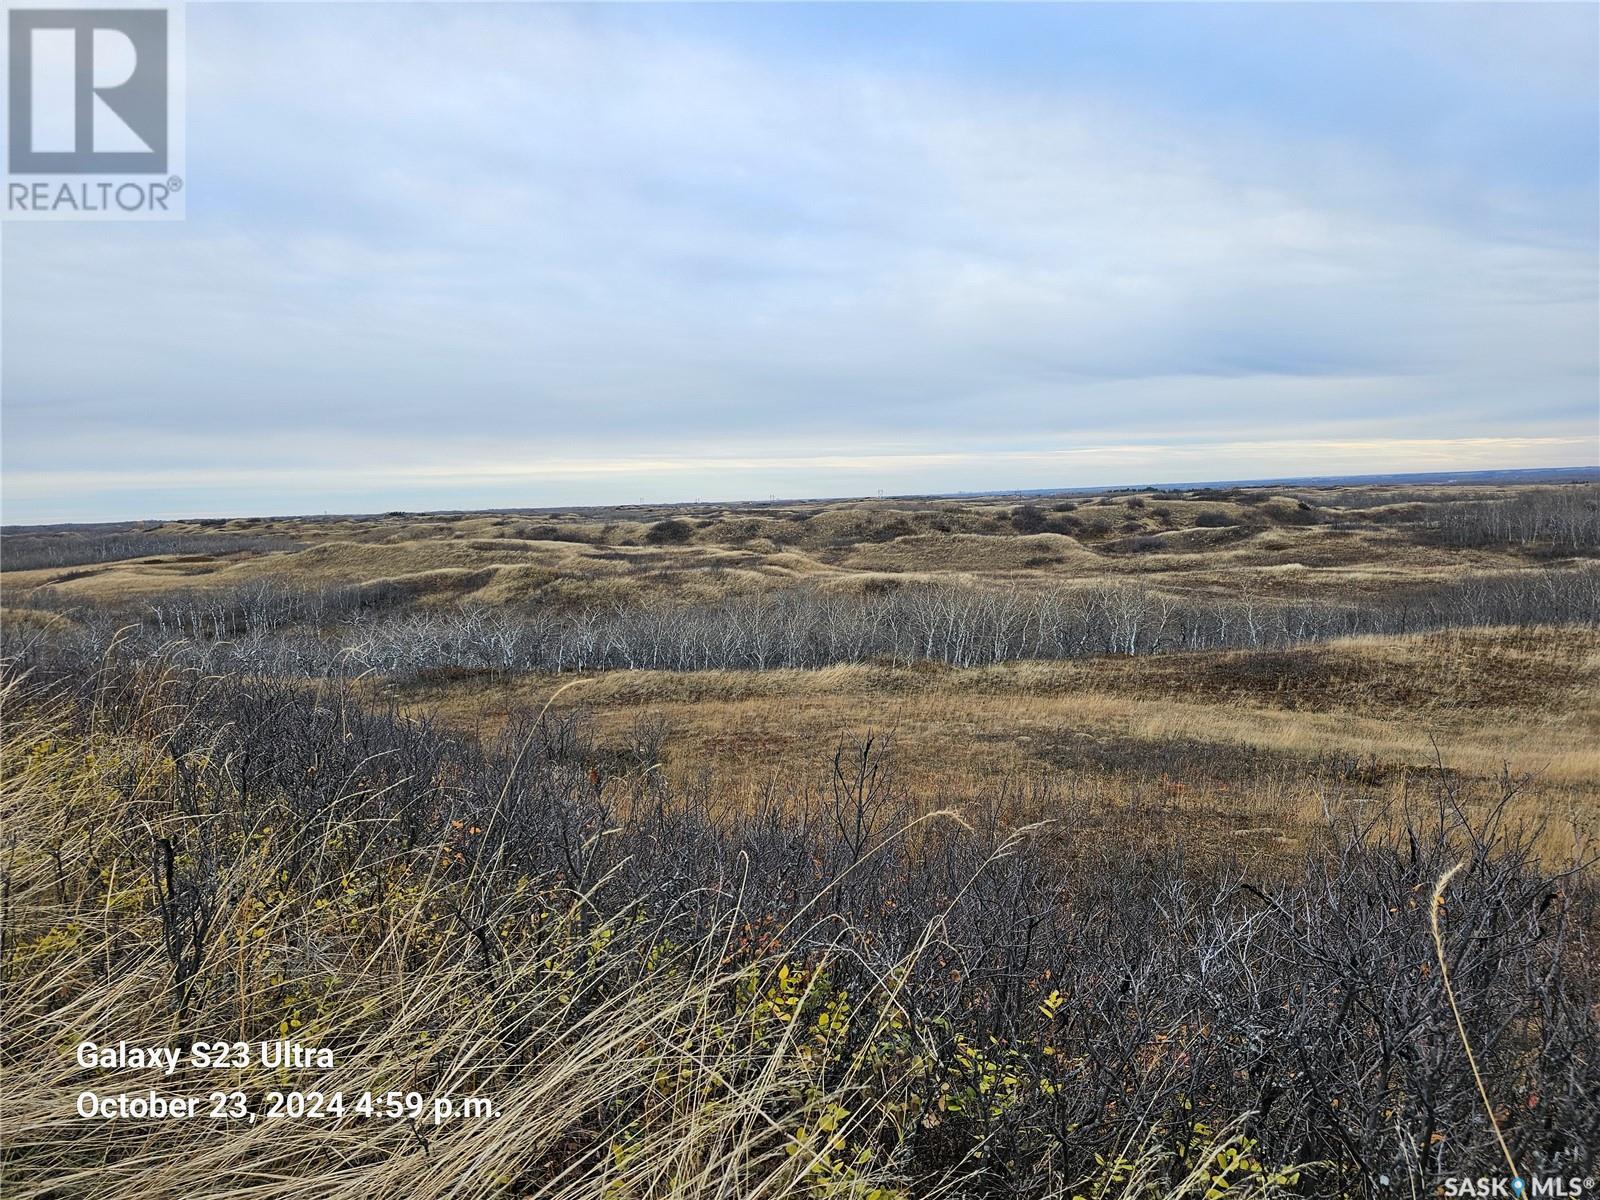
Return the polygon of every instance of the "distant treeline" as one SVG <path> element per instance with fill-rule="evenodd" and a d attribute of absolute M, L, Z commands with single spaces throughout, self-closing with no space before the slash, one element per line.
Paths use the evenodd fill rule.
<path fill-rule="evenodd" d="M 1421 539 L 1436 544 L 1468 548 L 1502 547 L 1559 554 L 1592 554 L 1600 551 L 1600 485 L 1565 485 L 1521 490 L 1509 495 L 1481 497 L 1473 494 L 1477 489 L 1443 497 L 1435 489 L 1395 487 L 1377 487 L 1299 494 L 1303 500 L 1334 513 L 1366 513 L 1381 521 L 1414 529 Z M 1241 493 L 1231 497 L 1249 503 Z"/>
<path fill-rule="evenodd" d="M 400 677 L 441 669 L 517 672 L 819 668 L 837 664 L 934 662 L 966 668 L 1016 660 L 1052 660 L 1234 648 L 1276 648 L 1358 634 L 1393 634 L 1459 627 L 1600 624 L 1600 570 L 1577 568 L 1488 573 L 1445 584 L 1399 588 L 1361 600 L 1183 595 L 1132 582 L 1019 590 L 920 582 L 852 595 L 806 586 L 704 604 L 549 611 L 466 606 L 443 608 L 409 606 L 410 596 L 394 587 L 292 591 L 264 583 L 237 590 L 168 596 L 137 611 L 73 610 L 68 632 L 51 634 L 98 658 L 116 644 L 124 655 L 168 655 L 201 669 L 279 675 L 352 675 L 371 672 Z M 29 636 L 13 630 L 13 654 Z M 48 606 L 49 593 L 40 592 L 33 601 Z"/>
<path fill-rule="evenodd" d="M 296 548 L 301 544 L 284 537 L 229 533 L 164 533 L 134 529 L 91 533 L 72 531 L 6 533 L 0 536 L 0 568 L 9 571 L 70 567 L 154 556 L 204 554 L 214 555 L 248 551 L 260 552 Z"/>
<path fill-rule="evenodd" d="M 1442 543 L 1456 547 L 1525 546 L 1545 545 L 1559 551 L 1595 550 L 1600 544 L 1600 488 L 1537 490 L 1502 499 L 1461 502 L 1440 506 L 1430 519 L 1430 527 Z"/>

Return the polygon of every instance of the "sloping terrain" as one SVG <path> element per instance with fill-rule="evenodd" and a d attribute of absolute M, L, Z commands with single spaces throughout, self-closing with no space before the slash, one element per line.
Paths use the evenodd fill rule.
<path fill-rule="evenodd" d="M 169 590 L 226 588 L 263 579 L 300 587 L 399 583 L 425 602 L 532 603 L 573 606 L 748 593 L 807 579 L 842 587 L 870 586 L 873 579 L 983 578 L 1015 585 L 1104 578 L 1144 578 L 1172 590 L 1306 597 L 1371 593 L 1398 585 L 1454 580 L 1472 572 L 1523 568 L 1588 551 L 1555 538 L 1445 545 L 1448 514 L 1544 492 L 1593 510 L 1600 487 L 1556 489 L 1390 489 L 1389 494 L 1339 488 L 1307 489 L 1290 496 L 1268 489 L 1114 494 L 1070 499 L 892 500 L 732 506 L 637 507 L 540 513 L 392 514 L 371 517 L 271 518 L 143 523 L 115 535 L 76 533 L 71 528 L 11 531 L 5 538 L 4 587 L 20 594 L 46 587 L 66 598 L 102 602 L 149 597 Z M 102 559 L 96 555 L 134 549 L 141 543 L 180 550 Z"/>

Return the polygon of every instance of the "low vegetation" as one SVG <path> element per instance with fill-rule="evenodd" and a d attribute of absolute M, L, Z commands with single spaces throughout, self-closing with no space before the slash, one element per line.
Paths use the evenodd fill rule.
<path fill-rule="evenodd" d="M 1338 812 L 1299 871 L 1269 882 L 1228 863 L 1188 864 L 1180 845 L 1137 857 L 1082 846 L 1073 814 L 1002 781 L 989 812 L 920 812 L 868 743 L 838 754 L 828 786 L 729 817 L 668 788 L 645 760 L 613 773 L 573 720 L 530 711 L 482 749 L 364 708 L 343 691 L 111 672 L 91 681 L 33 679 L 14 697 L 5 815 L 11 830 L 6 941 L 9 1192 L 46 1195 L 69 1172 L 85 1173 L 85 1195 L 159 1194 L 200 1160 L 212 1190 L 258 1187 L 295 1163 L 296 1195 L 398 1188 L 410 1195 L 654 1195 L 658 1189 L 795 1195 L 1058 1194 L 1069 1188 L 1121 1194 L 1133 1181 L 1174 1194 L 1345 1193 L 1380 1175 L 1430 1178 L 1489 1165 L 1497 1151 L 1428 951 L 1431 882 L 1459 858 L 1468 864 L 1443 913 L 1451 974 L 1501 1127 L 1525 1169 L 1565 1174 L 1584 1166 L 1595 1139 L 1595 893 L 1580 861 L 1554 873 L 1530 856 L 1532 831 L 1503 824 L 1508 793 L 1471 797 L 1441 779 L 1431 805 L 1398 813 Z M 336 1046 L 344 1065 L 331 1074 L 236 1073 L 216 1087 L 305 1087 L 494 1096 L 499 1119 L 387 1127 L 334 1123 L 289 1141 L 265 1128 L 222 1137 L 198 1124 L 149 1135 L 55 1120 L 88 1081 L 61 1049 L 115 1027 L 119 1036 L 167 1041 L 211 1034 Z"/>
<path fill-rule="evenodd" d="M 1592 562 L 1594 488 L 1218 491 L 978 500 L 194 523 L 138 531 L 215 544 L 115 558 L 53 530 L 50 563 L 6 553 L 0 997 L 6 1009 L 1 1161 L 7 1196 L 536 1197 L 1179 1197 L 1417 1195 L 1459 1176 L 1593 1176 L 1600 1139 L 1599 772 L 1600 572 Z M 75 1120 L 77 1096 L 108 1081 L 71 1056 L 82 1040 L 184 1045 L 214 1037 L 332 1047 L 336 1064 L 189 1072 L 181 1086 L 268 1105 L 272 1092 L 400 1095 L 399 1112 L 233 1121 Z M 159 1070 L 116 1074 L 116 1090 L 175 1089 Z"/>

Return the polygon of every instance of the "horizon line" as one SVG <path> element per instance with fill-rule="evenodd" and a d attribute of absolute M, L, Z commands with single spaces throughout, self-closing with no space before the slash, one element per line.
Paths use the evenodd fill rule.
<path fill-rule="evenodd" d="M 1145 481 L 1049 487 L 800 496 L 770 496 L 766 499 L 728 497 L 590 504 L 489 506 L 480 508 L 376 509 L 365 511 L 236 514 L 122 518 L 103 520 L 39 522 L 30 524 L 0 524 L 0 536 L 29 531 L 197 521 L 365 519 L 395 514 L 414 516 L 579 512 L 590 510 L 667 509 L 706 507 L 763 507 L 802 504 L 830 504 L 851 501 L 893 501 L 1084 495 L 1118 492 L 1190 490 L 1276 486 L 1389 486 L 1457 482 L 1464 486 L 1519 482 L 1515 477 L 1578 476 L 1549 481 L 1556 484 L 1600 481 L 1600 464 L 1593 464 L 1424 471 L 1399 471 L 1176 481 Z"/>

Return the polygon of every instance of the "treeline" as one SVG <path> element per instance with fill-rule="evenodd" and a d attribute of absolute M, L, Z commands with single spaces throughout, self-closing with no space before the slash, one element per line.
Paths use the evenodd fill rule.
<path fill-rule="evenodd" d="M 76 531 L 46 532 L 11 532 L 0 534 L 0 568 L 10 571 L 71 567 L 163 555 L 218 555 L 244 551 L 261 552 L 296 548 L 300 544 L 290 539 L 271 535 L 227 533 L 164 533 L 136 529 L 91 533 Z"/>
<path fill-rule="evenodd" d="M 816 668 L 839 664 L 935 662 L 963 668 L 1026 659 L 1047 660 L 1234 648 L 1275 648 L 1359 634 L 1398 634 L 1456 627 L 1600 624 L 1600 570 L 1568 569 L 1484 574 L 1440 585 L 1401 588 L 1357 601 L 1175 594 L 1135 582 L 1028 590 L 917 583 L 850 595 L 807 586 L 695 605 L 545 611 L 482 607 L 418 608 L 401 589 L 344 588 L 305 592 L 258 584 L 242 590 L 169 596 L 134 611 L 75 610 L 70 633 L 50 635 L 77 644 L 90 661 L 117 644 L 125 654 L 162 654 L 205 670 L 312 676 L 379 674 L 403 677 L 438 669 L 519 672 Z M 27 636 L 12 638 L 12 653 L 26 652 Z M 49 593 L 37 593 L 33 602 L 50 605 Z"/>
<path fill-rule="evenodd" d="M 1600 548 L 1600 488 L 1537 489 L 1502 499 L 1463 501 L 1437 506 L 1426 523 L 1434 538 L 1446 545 L 1465 548 L 1509 545 L 1521 548 L 1546 547 L 1557 552 L 1592 552 Z"/>
<path fill-rule="evenodd" d="M 827 781 L 802 794 L 769 795 L 734 813 L 712 812 L 702 791 L 675 792 L 648 760 L 607 766 L 578 715 L 516 714 L 501 741 L 484 747 L 364 707 L 345 691 L 183 673 L 156 683 L 121 666 L 99 673 L 41 664 L 24 686 L 72 699 L 71 726 L 30 754 L 70 754 L 71 736 L 156 738 L 168 765 L 127 813 L 84 814 L 66 852 L 75 869 L 36 872 L 61 909 L 90 913 L 79 935 L 93 980 L 152 972 L 129 929 L 144 908 L 112 901 L 108 876 L 160 905 L 179 1019 L 232 1028 L 258 981 L 243 952 L 201 953 L 228 919 L 272 829 L 269 864 L 283 928 L 252 915 L 260 946 L 293 945 L 272 961 L 288 996 L 327 994 L 329 968 L 402 924 L 412 951 L 381 951 L 405 976 L 407 995 L 441 977 L 475 1022 L 447 1070 L 499 1095 L 568 1047 L 563 1037 L 643 976 L 705 987 L 720 1030 L 705 1055 L 740 1037 L 803 1041 L 822 1079 L 853 1079 L 836 1116 L 839 1160 L 888 1166 L 913 1196 L 960 1178 L 962 1196 L 1046 1197 L 1149 1146 L 1175 1148 L 1172 1170 L 1182 1178 L 1185 1149 L 1243 1118 L 1250 1152 L 1217 1179 L 1242 1187 L 1295 1163 L 1298 1195 L 1425 1194 L 1447 1178 L 1498 1172 L 1501 1157 L 1475 1071 L 1522 1173 L 1566 1177 L 1594 1173 L 1600 1132 L 1594 885 L 1585 863 L 1553 875 L 1530 852 L 1532 832 L 1506 829 L 1496 797 L 1463 796 L 1443 771 L 1436 810 L 1334 821 L 1300 868 L 1279 880 L 1096 839 L 1092 814 L 1055 797 L 1025 796 L 1003 778 L 959 820 L 927 818 L 873 743 L 839 753 Z M 686 1103 L 740 1104 L 751 1079 L 721 1076 L 699 1100 L 674 1091 L 676 1072 L 610 1082 L 602 1099 L 575 1100 L 540 1155 L 493 1156 L 528 1194 L 585 1153 L 607 1158 L 630 1130 Z M 780 1163 L 804 1098 L 797 1092 L 763 1112 Z M 1474 1067 L 1464 1053 L 1429 931 L 1435 910 Z M 568 911 L 580 950 L 555 960 L 541 931 Z M 338 1044 L 350 1055 L 384 1031 L 352 1021 Z M 1429 900 L 1436 879 L 1462 859 L 1443 910 Z M 101 806 L 116 803 L 131 782 L 86 791 Z M 559 998 L 518 984 L 557 973 Z M 429 1006 L 437 1038 L 460 1006 Z M 62 1056 L 45 1038 L 33 1067 L 44 1071 Z M 54 982 L 39 1004 L 64 1002 Z"/>

